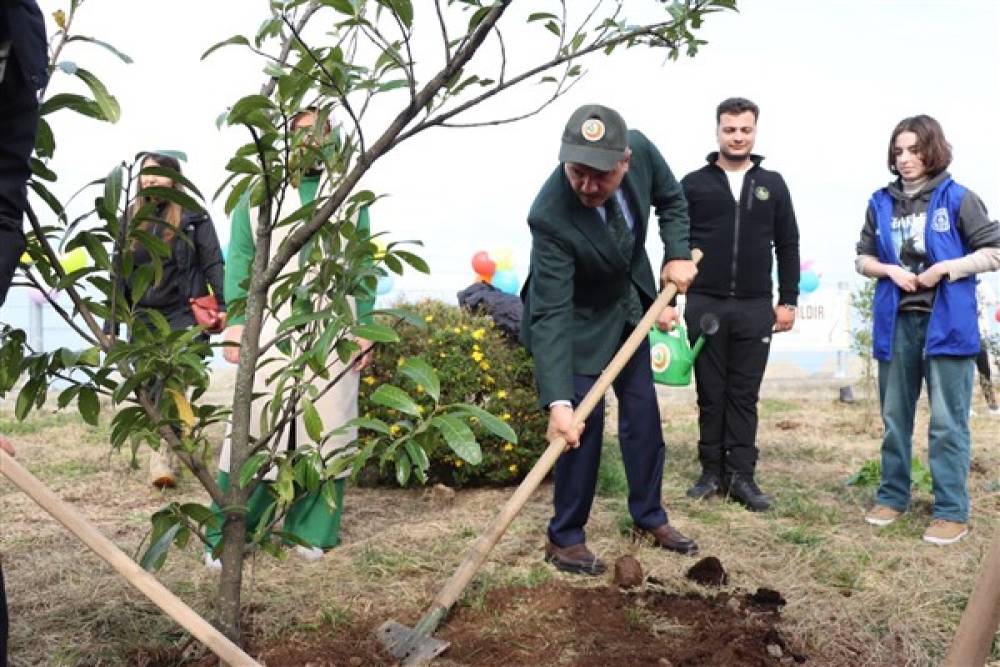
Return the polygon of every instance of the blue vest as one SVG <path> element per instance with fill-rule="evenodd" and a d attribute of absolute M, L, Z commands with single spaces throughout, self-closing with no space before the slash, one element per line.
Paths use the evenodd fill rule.
<path fill-rule="evenodd" d="M 980 343 L 976 317 L 975 276 L 968 276 L 951 283 L 946 276 L 937 285 L 925 342 L 925 353 L 929 356 L 974 356 L 979 353 Z M 926 215 L 925 240 L 926 252 L 931 263 L 961 257 L 969 253 L 957 227 L 961 203 L 967 189 L 948 177 L 933 190 Z M 901 291 L 890 278 L 881 278 L 877 280 L 873 308 L 873 351 L 876 358 L 883 361 L 891 360 L 895 325 Z M 875 191 L 868 204 L 875 214 L 878 258 L 881 263 L 899 265 L 899 258 L 893 244 L 891 227 L 894 199 L 887 189 Z"/>

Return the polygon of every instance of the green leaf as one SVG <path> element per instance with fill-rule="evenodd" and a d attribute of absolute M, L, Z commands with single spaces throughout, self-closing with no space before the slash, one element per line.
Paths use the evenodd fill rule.
<path fill-rule="evenodd" d="M 32 174 L 48 182 L 53 182 L 57 180 L 57 175 L 51 170 L 41 161 L 38 158 L 30 157 L 30 166 Z"/>
<path fill-rule="evenodd" d="M 482 451 L 471 429 L 459 418 L 449 415 L 439 415 L 431 419 L 431 424 L 438 429 L 451 449 L 461 458 L 472 465 L 478 465 L 482 460 Z"/>
<path fill-rule="evenodd" d="M 100 409 L 100 404 L 96 393 L 94 389 L 90 387 L 81 387 L 78 398 L 78 409 L 84 421 L 92 426 L 97 426 Z"/>
<path fill-rule="evenodd" d="M 422 258 L 408 251 L 397 250 L 393 250 L 394 255 L 400 258 L 416 270 L 425 274 L 430 274 L 430 267 Z"/>
<path fill-rule="evenodd" d="M 390 343 L 399 341 L 399 337 L 396 331 L 392 327 L 379 324 L 372 323 L 370 324 L 358 324 L 352 327 L 352 332 L 355 336 L 369 341 L 381 343 Z"/>
<path fill-rule="evenodd" d="M 184 527 L 177 517 L 173 517 L 175 522 L 161 534 L 143 555 L 139 563 L 142 568 L 150 572 L 154 572 L 161 568 L 165 561 L 171 544 L 180 531 Z"/>
<path fill-rule="evenodd" d="M 64 208 L 58 199 L 48 189 L 44 184 L 33 179 L 27 184 L 49 207 L 58 217 L 63 218 L 65 214 Z"/>
<path fill-rule="evenodd" d="M 400 486 L 405 486 L 409 480 L 411 469 L 411 465 L 410 460 L 407 454 L 404 452 L 399 454 L 399 455 L 395 462 L 396 476 L 397 481 Z"/>
<path fill-rule="evenodd" d="M 100 109 L 104 120 L 115 123 L 120 119 L 121 113 L 120 107 L 117 101 L 108 91 L 104 85 L 97 77 L 87 70 L 81 68 L 77 68 L 75 75 L 84 81 L 94 96 L 94 100 Z"/>
<path fill-rule="evenodd" d="M 545 24 L 545 28 L 557 36 L 561 36 L 561 30 L 558 24 L 554 21 L 550 20 Z"/>
<path fill-rule="evenodd" d="M 432 397 L 435 403 L 439 402 L 440 394 L 440 382 L 437 374 L 431 365 L 421 358 L 415 357 L 408 358 L 399 369 L 400 373 L 409 378 L 422 387 L 427 394 Z"/>
<path fill-rule="evenodd" d="M 408 440 L 404 442 L 404 446 L 410 459 L 415 466 L 423 471 L 429 468 L 430 463 L 426 453 L 422 446 L 413 440 Z"/>
<path fill-rule="evenodd" d="M 314 442 L 319 443 L 323 435 L 324 427 L 321 416 L 312 402 L 308 398 L 303 398 L 303 417 L 307 433 Z"/>
<path fill-rule="evenodd" d="M 548 12 L 537 12 L 529 15 L 527 22 L 532 22 L 540 20 L 553 19 L 558 19 L 558 16 L 552 13 Z"/>
<path fill-rule="evenodd" d="M 127 55 L 108 43 L 88 36 L 78 35 L 73 35 L 67 39 L 67 42 L 82 41 L 98 45 L 106 49 L 115 55 L 121 60 L 127 64 L 132 64 L 133 60 Z"/>
<path fill-rule="evenodd" d="M 45 119 L 40 118 L 37 127 L 35 146 L 35 152 L 41 158 L 52 158 L 55 148 L 55 142 L 53 133 L 49 124 Z"/>
<path fill-rule="evenodd" d="M 122 190 L 123 168 L 121 164 L 118 164 L 110 171 L 105 179 L 104 188 L 104 204 L 107 212 L 112 216 L 116 216 L 120 200 Z"/>
<path fill-rule="evenodd" d="M 254 112 L 264 109 L 274 109 L 274 104 L 268 97 L 258 94 L 252 94 L 244 97 L 237 101 L 229 113 L 229 124 L 235 124 L 245 122 L 248 116 Z"/>
<path fill-rule="evenodd" d="M 139 190 L 138 195 L 142 197 L 149 197 L 157 199 L 169 201 L 178 204 L 188 211 L 196 213 L 204 213 L 205 211 L 202 205 L 189 195 L 173 188 L 165 187 L 149 187 Z"/>
<path fill-rule="evenodd" d="M 461 403 L 453 406 L 456 411 L 476 418 L 481 425 L 493 434 L 503 439 L 514 443 L 518 442 L 517 436 L 513 429 L 505 422 L 487 411 L 477 406 L 465 403 Z"/>
<path fill-rule="evenodd" d="M 356 9 L 349 0 L 321 0 L 322 4 L 329 6 L 341 13 L 351 16 L 356 16 Z"/>
<path fill-rule="evenodd" d="M 384 434 L 389 434 L 389 428 L 385 423 L 380 420 L 366 417 L 360 417 L 349 420 L 345 424 L 345 426 L 354 426 L 358 428 L 365 429 Z"/>
<path fill-rule="evenodd" d="M 391 384 L 382 384 L 370 395 L 370 400 L 375 403 L 387 407 L 391 408 L 412 416 L 419 416 L 420 412 L 419 407 L 405 391 Z"/>
<path fill-rule="evenodd" d="M 210 508 L 204 505 L 197 503 L 184 503 L 179 508 L 180 512 L 187 516 L 199 526 L 207 524 L 217 527 L 221 524 L 220 517 Z"/>
<path fill-rule="evenodd" d="M 78 94 L 64 93 L 59 93 L 49 98 L 42 103 L 39 112 L 41 117 L 64 108 L 68 108 L 83 115 L 100 120 L 106 120 L 103 112 L 100 107 L 95 101 Z"/>
<path fill-rule="evenodd" d="M 202 54 L 200 59 L 202 60 L 206 59 L 209 55 L 218 49 L 230 45 L 236 45 L 249 46 L 250 44 L 249 40 L 245 37 L 241 35 L 234 35 L 234 36 L 217 43 L 212 46 Z"/>
<path fill-rule="evenodd" d="M 151 165 L 141 169 L 140 174 L 165 176 L 175 182 L 180 183 L 183 187 L 192 192 L 200 199 L 204 198 L 200 191 L 195 184 L 181 173 L 168 167 Z M 186 161 L 186 158 L 181 151 L 167 151 L 157 151 L 157 153 L 164 155 L 168 155 L 177 159 Z"/>
<path fill-rule="evenodd" d="M 245 488 L 247 485 L 257 474 L 262 465 L 268 460 L 269 456 L 268 452 L 258 452 L 247 459 L 241 467 L 238 478 L 239 488 Z"/>
<path fill-rule="evenodd" d="M 34 377 L 25 384 L 18 395 L 15 406 L 15 416 L 19 421 L 23 421 L 34 404 L 39 388 L 42 386 L 41 381 L 45 378 L 40 376 Z"/>

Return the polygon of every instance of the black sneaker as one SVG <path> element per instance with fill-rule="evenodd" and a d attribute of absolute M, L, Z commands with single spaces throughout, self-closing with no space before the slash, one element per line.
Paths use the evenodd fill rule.
<path fill-rule="evenodd" d="M 711 496 L 722 492 L 722 483 L 719 475 L 712 472 L 703 472 L 699 478 L 693 486 L 687 490 L 686 495 L 691 498 L 702 500 Z"/>
<path fill-rule="evenodd" d="M 728 489 L 728 497 L 729 497 L 744 505 L 748 510 L 756 512 L 761 512 L 769 510 L 771 506 L 769 498 L 759 488 L 752 477 L 744 475 L 732 475 Z"/>

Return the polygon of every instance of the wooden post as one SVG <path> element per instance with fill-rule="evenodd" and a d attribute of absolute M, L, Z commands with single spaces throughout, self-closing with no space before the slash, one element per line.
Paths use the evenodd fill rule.
<path fill-rule="evenodd" d="M 155 577 L 143 569 L 68 504 L 59 498 L 12 457 L 0 450 L 0 472 L 117 571 L 130 583 L 173 619 L 216 654 L 222 660 L 233 667 L 262 667 L 259 663 L 248 655 L 159 582 Z"/>
<path fill-rule="evenodd" d="M 944 663 L 945 667 L 979 667 L 985 664 L 1000 621 L 1000 532 L 998 530 L 990 546 L 962 616 Z"/>

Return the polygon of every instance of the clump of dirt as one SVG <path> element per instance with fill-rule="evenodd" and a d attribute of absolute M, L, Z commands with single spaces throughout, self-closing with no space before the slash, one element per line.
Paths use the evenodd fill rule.
<path fill-rule="evenodd" d="M 743 595 L 745 602 L 749 607 L 765 611 L 771 611 L 777 614 L 781 607 L 785 605 L 786 601 L 778 591 L 766 588 L 758 588 L 756 593 Z"/>
<path fill-rule="evenodd" d="M 641 585 L 643 578 L 643 570 L 641 565 L 638 560 L 627 554 L 616 559 L 614 566 L 614 583 L 621 588 L 633 588 Z"/>
<path fill-rule="evenodd" d="M 708 556 L 700 560 L 686 572 L 686 578 L 704 586 L 722 586 L 728 583 L 728 576 L 719 559 L 713 556 Z"/>
<path fill-rule="evenodd" d="M 775 423 L 776 428 L 783 430 L 793 430 L 797 429 L 801 427 L 801 423 L 795 420 L 785 419 Z"/>

